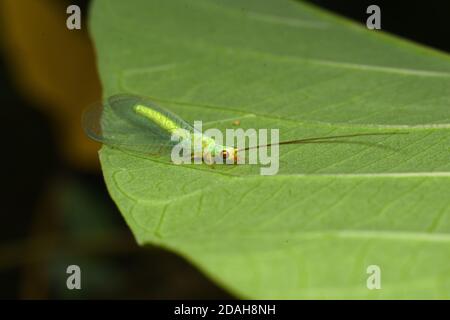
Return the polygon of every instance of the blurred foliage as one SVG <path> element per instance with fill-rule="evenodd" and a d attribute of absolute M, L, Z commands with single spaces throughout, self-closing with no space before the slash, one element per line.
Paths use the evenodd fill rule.
<path fill-rule="evenodd" d="M 53 180 L 36 206 L 29 237 L 13 242 L 0 244 L 0 271 L 18 270 L 17 285 L 17 294 L 18 298 L 37 299 L 57 298 L 68 299 L 76 298 L 89 299 L 120 299 L 134 298 L 138 299 L 199 298 L 231 298 L 224 291 L 214 285 L 183 259 L 175 255 L 155 247 L 139 248 L 130 234 L 106 192 L 101 192 L 100 186 L 91 183 L 89 177 L 65 175 Z M 67 267 L 73 264 L 80 266 L 82 274 L 82 290 L 67 290 L 66 281 L 68 276 L 66 272 Z M 12 292 L 0 292 L 4 297 L 13 298 Z"/>
<path fill-rule="evenodd" d="M 15 139 L 8 139 L 5 146 L 11 156 L 2 158 L 4 168 L 3 183 L 9 187 L 2 206 L 3 217 L 0 226 L 0 298 L 176 298 L 221 298 L 230 296 L 209 281 L 182 258 L 155 247 L 139 249 L 107 192 L 98 169 L 97 145 L 85 137 L 80 125 L 81 112 L 86 106 L 101 99 L 101 90 L 96 69 L 95 56 L 87 29 L 88 0 L 0 0 L 0 101 L 2 105 L 2 119 L 6 122 L 4 129 Z M 83 18 L 82 31 L 69 31 L 66 27 L 66 7 L 70 4 L 81 5 Z M 82 291 L 66 289 L 66 267 L 72 264 L 78 264 L 82 270 Z"/>
<path fill-rule="evenodd" d="M 101 97 L 101 88 L 96 70 L 94 50 L 90 41 L 85 22 L 80 31 L 66 29 L 66 8 L 69 2 L 57 0 L 0 0 L 0 17 L 3 33 L 3 44 L 5 55 L 15 81 L 27 99 L 32 100 L 34 105 L 41 107 L 52 118 L 62 152 L 70 164 L 86 169 L 98 169 L 97 155 L 98 145 L 86 139 L 80 125 L 80 119 L 82 111 L 87 105 L 99 101 Z M 82 16 L 83 23 L 87 18 Z"/>

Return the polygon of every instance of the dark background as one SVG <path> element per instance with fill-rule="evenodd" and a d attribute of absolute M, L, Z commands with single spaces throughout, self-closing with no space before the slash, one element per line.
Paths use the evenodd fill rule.
<path fill-rule="evenodd" d="M 139 248 L 106 191 L 95 153 L 96 145 L 81 141 L 85 152 L 91 156 L 74 156 L 75 142 L 63 138 L 64 125 L 54 125 L 64 116 L 55 116 L 55 108 L 60 107 L 55 99 L 39 99 L 41 90 L 31 91 L 21 82 L 28 77 L 20 69 L 19 55 L 23 53 L 15 48 L 9 39 L 7 22 L 3 21 L 0 36 L 0 95 L 2 127 L 2 195 L 0 229 L 0 298 L 226 298 L 232 297 L 208 279 L 182 258 L 155 247 Z M 364 24 L 367 18 L 366 9 L 371 3 L 381 6 L 381 22 L 383 30 L 443 51 L 450 52 L 450 1 L 416 1 L 309 0 L 314 4 L 348 17 Z M 65 285 L 66 277 L 65 268 L 72 263 L 90 272 L 83 273 L 83 290 L 68 291 Z M 62 22 L 66 17 L 64 8 L 71 4 L 80 4 L 83 13 L 88 10 L 89 1 L 41 0 L 53 8 L 57 7 Z M 44 28 L 37 34 L 31 34 L 35 31 L 30 29 L 30 37 L 41 36 L 41 42 L 56 42 L 49 29 Z M 56 55 L 65 62 L 72 63 L 70 51 Z M 45 63 L 54 63 L 53 58 L 39 62 L 45 70 Z M 54 52 L 50 51 L 49 55 L 65 49 L 56 45 Z M 88 40 L 88 33 L 84 27 L 84 38 Z M 0 0 L 1 5 L 12 0 Z M 17 21 L 26 21 L 20 16 Z M 85 99 L 92 99 L 96 93 Z M 68 70 L 67 78 L 72 76 Z"/>

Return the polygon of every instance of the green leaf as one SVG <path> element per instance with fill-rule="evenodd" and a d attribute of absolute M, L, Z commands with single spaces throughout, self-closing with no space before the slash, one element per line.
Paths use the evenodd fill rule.
<path fill-rule="evenodd" d="M 159 158 L 145 157 L 106 147 L 101 148 L 100 158 L 107 186 L 139 243 L 159 245 L 183 255 L 215 280 L 242 298 L 450 298 L 450 60 L 448 56 L 377 31 L 371 31 L 302 3 L 284 0 L 168 1 L 134 0 L 133 5 L 121 0 L 95 0 L 92 10 L 91 29 L 98 53 L 98 62 L 105 96 L 125 92 L 149 96 L 188 121 L 203 120 L 211 127 L 230 128 L 234 119 L 241 119 L 240 128 L 279 128 L 281 140 L 327 135 L 397 130 L 410 133 L 403 135 L 354 138 L 352 144 L 293 145 L 280 147 L 280 170 L 277 176 L 261 176 L 257 165 L 218 166 L 196 165 L 177 166 Z M 381 267 L 381 290 L 369 290 L 366 285 L 370 264 Z"/>

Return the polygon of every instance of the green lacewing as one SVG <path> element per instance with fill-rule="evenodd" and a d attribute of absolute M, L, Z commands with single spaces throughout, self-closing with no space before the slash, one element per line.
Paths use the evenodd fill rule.
<path fill-rule="evenodd" d="M 93 106 L 83 113 L 83 127 L 86 133 L 91 139 L 116 148 L 128 150 L 146 154 L 170 154 L 172 148 L 180 142 L 171 138 L 176 131 L 186 133 L 178 137 L 195 146 L 195 139 L 200 139 L 201 148 L 192 149 L 191 158 L 201 158 L 205 163 L 211 164 L 216 162 L 237 163 L 239 152 L 262 147 L 269 147 L 273 144 L 259 145 L 255 147 L 248 147 L 241 149 L 216 143 L 214 139 L 194 129 L 194 127 L 172 112 L 158 105 L 146 97 L 128 94 L 118 94 L 108 98 L 105 104 Z M 331 143 L 344 142 L 336 139 L 364 136 L 386 135 L 399 134 L 405 132 L 373 132 L 308 138 L 283 141 L 276 144 L 280 145 L 317 143 Z"/>

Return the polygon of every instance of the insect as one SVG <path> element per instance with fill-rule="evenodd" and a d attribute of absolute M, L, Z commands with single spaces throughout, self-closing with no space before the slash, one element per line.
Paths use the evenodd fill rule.
<path fill-rule="evenodd" d="M 198 131 L 191 125 L 173 113 L 159 106 L 147 98 L 135 95 L 125 94 L 120 94 L 109 97 L 104 105 L 97 105 L 88 109 L 83 115 L 82 123 L 86 134 L 92 139 L 110 146 L 146 154 L 169 154 L 178 141 L 172 141 L 172 135 L 176 132 L 185 132 L 178 137 L 183 141 L 188 142 L 192 145 L 200 145 L 200 148 L 193 148 L 191 152 L 191 158 L 200 159 L 209 165 L 217 162 L 238 163 L 238 152 L 263 147 L 269 147 L 273 144 L 262 145 L 241 149 L 219 144 L 212 138 Z M 343 141 L 335 139 L 352 137 L 396 134 L 400 132 L 376 132 L 374 133 L 365 133 L 317 137 L 293 140 L 279 142 L 278 145 L 317 143 L 337 143 Z"/>

